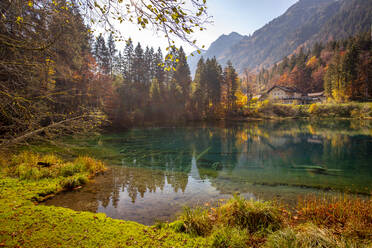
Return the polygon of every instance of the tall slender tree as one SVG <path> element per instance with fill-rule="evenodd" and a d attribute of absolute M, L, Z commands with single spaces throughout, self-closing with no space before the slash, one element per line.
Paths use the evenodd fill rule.
<path fill-rule="evenodd" d="M 238 89 L 239 82 L 238 81 L 238 76 L 235 69 L 232 64 L 231 61 L 228 61 L 226 66 L 224 70 L 224 83 L 226 88 L 226 92 L 227 104 L 226 102 L 228 112 L 234 111 L 236 106 L 236 97 L 235 95 Z"/>
<path fill-rule="evenodd" d="M 190 96 L 191 84 L 191 78 L 190 71 L 183 48 L 181 47 L 178 52 L 176 59 L 176 69 L 173 74 L 173 79 L 174 83 L 178 85 L 181 97 L 180 101 L 182 106 L 184 107 L 188 104 Z"/>
<path fill-rule="evenodd" d="M 109 71 L 111 76 L 112 76 L 114 67 L 114 64 L 116 60 L 116 56 L 117 50 L 115 44 L 114 38 L 112 33 L 111 32 L 108 38 L 107 44 L 109 57 Z"/>
<path fill-rule="evenodd" d="M 129 39 L 126 43 L 123 54 L 124 72 L 123 77 L 126 81 L 127 83 L 131 83 L 132 82 L 134 78 L 133 71 L 133 66 L 134 50 L 133 43 L 131 39 Z"/>

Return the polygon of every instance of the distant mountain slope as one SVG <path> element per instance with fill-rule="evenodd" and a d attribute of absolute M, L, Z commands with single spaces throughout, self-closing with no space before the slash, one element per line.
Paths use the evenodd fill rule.
<path fill-rule="evenodd" d="M 247 36 L 235 35 L 231 42 L 226 41 L 226 35 L 224 35 L 214 42 L 204 55 L 204 57 L 211 57 L 215 56 L 220 63 L 224 65 L 230 59 L 240 73 L 246 68 L 253 69 L 263 67 L 268 67 L 292 53 L 301 46 L 308 46 L 317 41 L 326 41 L 334 39 L 341 39 L 361 32 L 365 32 L 370 29 L 372 21 L 372 0 L 301 0 L 292 6 L 282 15 L 255 32 L 252 36 Z"/>
<path fill-rule="evenodd" d="M 207 51 L 206 50 L 205 56 L 209 58 L 214 57 L 222 58 L 226 56 L 225 52 L 243 39 L 247 37 L 239 34 L 237 32 L 233 32 L 228 35 L 221 35 L 216 41 L 212 43 Z"/>
<path fill-rule="evenodd" d="M 196 70 L 197 64 L 199 60 L 202 56 L 205 58 L 210 58 L 215 57 L 220 59 L 227 55 L 223 54 L 228 51 L 233 46 L 243 39 L 245 36 L 239 34 L 235 32 L 233 32 L 228 35 L 222 35 L 215 41 L 211 44 L 208 50 L 202 50 L 200 54 L 198 54 L 195 50 L 192 54 L 195 56 L 188 56 L 188 62 L 190 67 L 190 71 L 194 74 Z"/>

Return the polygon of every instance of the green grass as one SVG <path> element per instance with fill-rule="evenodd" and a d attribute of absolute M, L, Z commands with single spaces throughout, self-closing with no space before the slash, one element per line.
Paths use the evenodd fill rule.
<path fill-rule="evenodd" d="M 248 247 L 249 241 L 249 236 L 246 230 L 243 230 L 238 228 L 234 228 L 226 226 L 217 226 L 211 236 L 212 242 L 212 247 L 221 248 L 241 248 Z"/>
<path fill-rule="evenodd" d="M 205 236 L 209 235 L 212 230 L 213 226 L 213 224 L 211 220 L 209 211 L 205 209 L 202 207 L 198 207 L 192 208 L 186 207 L 183 214 L 181 215 L 180 219 L 182 222 L 184 226 L 184 231 L 193 235 L 194 236 Z M 177 229 L 181 229 L 180 226 L 175 225 L 177 231 Z"/>
<path fill-rule="evenodd" d="M 284 224 L 284 219 L 281 214 L 281 210 L 269 202 L 264 202 L 247 200 L 235 194 L 229 201 L 214 208 L 199 207 L 195 208 L 185 208 L 183 213 L 176 222 L 170 224 L 169 227 L 178 232 L 190 233 L 194 237 L 201 236 L 209 238 L 212 243 L 212 247 L 222 248 L 233 247 L 249 247 L 252 245 L 256 247 L 257 244 L 262 244 L 268 234 L 280 229 Z"/>
<path fill-rule="evenodd" d="M 279 209 L 269 202 L 263 202 L 250 200 L 246 200 L 243 198 L 236 195 L 225 204 L 217 208 L 214 212 L 214 217 L 217 222 L 230 226 L 240 228 L 248 231 L 251 233 L 273 231 L 278 230 L 282 226 L 283 222 Z"/>
<path fill-rule="evenodd" d="M 39 205 L 38 203 L 64 190 L 68 190 L 86 183 L 88 179 L 101 172 L 105 169 L 102 163 L 93 159 L 85 157 L 78 158 L 72 162 L 65 162 L 54 156 L 42 156 L 30 153 L 23 153 L 9 159 L 1 158 L 0 190 L 0 247 L 126 247 L 204 247 L 209 246 L 208 240 L 200 237 L 191 238 L 188 234 L 179 233 L 170 228 L 159 228 L 145 226 L 134 222 L 111 219 L 102 214 L 98 214 L 87 212 L 79 212 L 59 207 Z M 49 167 L 38 167 L 37 162 L 51 162 Z"/>

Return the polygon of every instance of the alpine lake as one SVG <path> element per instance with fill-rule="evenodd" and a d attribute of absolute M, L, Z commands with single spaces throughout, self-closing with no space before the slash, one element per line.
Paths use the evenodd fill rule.
<path fill-rule="evenodd" d="M 109 169 L 82 188 L 57 195 L 42 204 L 66 207 L 76 210 L 104 213 L 109 217 L 134 221 L 151 226 L 157 221 L 172 221 L 185 206 L 215 204 L 238 193 L 247 198 L 258 200 L 276 200 L 293 207 L 301 199 L 309 195 L 326 196 L 349 194 L 353 197 L 371 197 L 372 191 L 372 120 L 293 120 L 271 121 L 260 121 L 201 123 L 192 123 L 169 127 L 153 127 L 133 129 L 119 133 L 112 133 L 71 141 L 67 141 L 80 148 L 82 153 L 104 160 Z"/>

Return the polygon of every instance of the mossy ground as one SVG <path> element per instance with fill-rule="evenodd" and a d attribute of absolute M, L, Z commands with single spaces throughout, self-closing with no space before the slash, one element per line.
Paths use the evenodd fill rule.
<path fill-rule="evenodd" d="M 98 214 L 87 212 L 79 212 L 59 207 L 38 205 L 39 202 L 57 193 L 70 188 L 70 184 L 65 182 L 74 182 L 72 187 L 77 187 L 85 181 L 78 178 L 89 178 L 103 169 L 97 160 L 80 158 L 71 163 L 64 163 L 58 160 L 58 173 L 55 165 L 47 170 L 57 172 L 51 174 L 35 172 L 35 165 L 30 156 L 26 156 L 6 170 L 3 163 L 0 178 L 0 247 L 204 247 L 209 245 L 208 240 L 202 237 L 192 238 L 187 234 L 176 232 L 172 229 L 159 229 L 142 225 L 134 222 L 111 219 L 102 214 Z M 23 172 L 19 175 L 29 175 L 20 177 L 12 173 L 20 168 L 15 168 L 20 166 Z M 46 157 L 38 156 L 37 160 L 44 161 Z M 69 172 L 65 173 L 65 166 Z M 33 170 L 34 174 L 27 173 Z M 41 175 L 46 175 L 50 176 L 41 177 Z"/>

